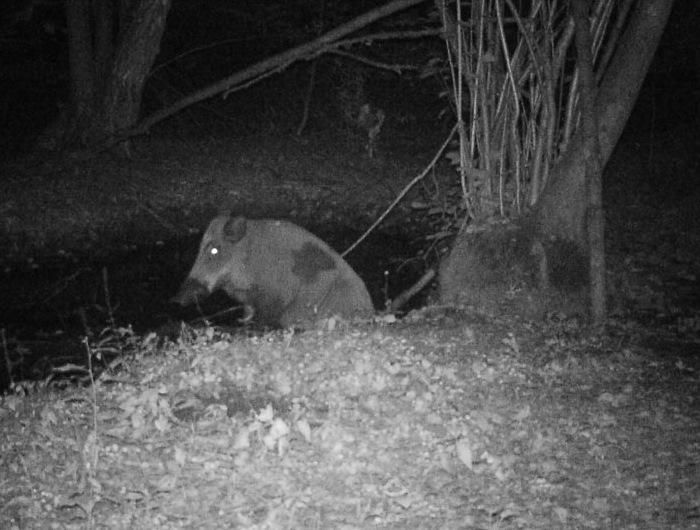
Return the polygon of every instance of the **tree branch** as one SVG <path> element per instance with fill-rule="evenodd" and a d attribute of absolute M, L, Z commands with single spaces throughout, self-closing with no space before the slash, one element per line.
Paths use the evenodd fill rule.
<path fill-rule="evenodd" d="M 341 38 L 391 14 L 421 3 L 426 0 L 394 0 L 384 5 L 367 12 L 311 41 L 265 59 L 189 95 L 169 107 L 159 110 L 143 120 L 134 128 L 126 132 L 127 137 L 145 133 L 155 124 L 191 105 L 224 92 L 230 91 L 241 84 L 248 86 L 253 82 L 285 68 L 290 64 L 299 60 L 305 60 L 318 54 L 319 50 L 326 48 Z"/>

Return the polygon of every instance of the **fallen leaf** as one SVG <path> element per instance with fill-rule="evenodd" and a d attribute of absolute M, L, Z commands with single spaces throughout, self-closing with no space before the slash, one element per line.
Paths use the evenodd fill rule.
<path fill-rule="evenodd" d="M 263 423 L 267 423 L 271 422 L 274 416 L 274 412 L 271 404 L 268 403 L 265 408 L 261 409 L 257 417 L 257 420 Z"/>
<path fill-rule="evenodd" d="M 299 419 L 296 423 L 296 427 L 298 431 L 304 438 L 306 442 L 311 442 L 311 429 L 307 420 L 303 419 Z"/>
<path fill-rule="evenodd" d="M 234 439 L 233 448 L 237 450 L 244 449 L 250 447 L 250 442 L 249 437 L 250 431 L 246 428 L 242 428 L 236 435 Z"/>
<path fill-rule="evenodd" d="M 468 441 L 462 437 L 456 442 L 455 446 L 458 458 L 460 459 L 465 466 L 471 470 L 473 469 L 473 456 L 471 448 Z"/>
<path fill-rule="evenodd" d="M 181 447 L 177 446 L 174 449 L 173 454 L 175 462 L 182 466 L 186 463 L 186 453 Z"/>
<path fill-rule="evenodd" d="M 526 405 L 515 415 L 515 419 L 518 421 L 522 421 L 530 416 L 531 414 L 530 405 Z"/>
<path fill-rule="evenodd" d="M 287 424 L 280 418 L 275 418 L 270 428 L 269 434 L 276 439 L 289 434 L 290 430 Z"/>
<path fill-rule="evenodd" d="M 563 524 L 567 522 L 569 514 L 568 510 L 562 507 L 554 507 L 553 510 L 559 521 Z"/>

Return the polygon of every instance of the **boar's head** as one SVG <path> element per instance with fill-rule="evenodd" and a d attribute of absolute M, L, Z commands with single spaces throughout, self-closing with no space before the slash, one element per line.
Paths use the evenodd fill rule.
<path fill-rule="evenodd" d="M 223 289 L 231 295 L 236 295 L 240 298 L 245 298 L 245 294 L 252 286 L 252 279 L 247 270 L 249 238 L 246 238 L 247 222 L 243 217 L 231 217 L 230 213 L 225 213 L 212 220 L 202 239 L 196 260 L 187 278 L 182 285 L 179 291 L 170 301 L 184 305 L 188 305 L 218 289 Z"/>

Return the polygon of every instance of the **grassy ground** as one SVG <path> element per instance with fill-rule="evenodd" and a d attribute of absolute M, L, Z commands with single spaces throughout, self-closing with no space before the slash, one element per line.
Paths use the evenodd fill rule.
<path fill-rule="evenodd" d="M 627 139 L 609 166 L 607 195 L 611 315 L 607 338 L 589 338 L 576 320 L 521 321 L 513 316 L 486 314 L 474 308 L 428 307 L 396 323 L 388 319 L 360 323 L 328 322 L 324 332 L 229 335 L 215 329 L 183 329 L 179 339 L 160 346 L 122 331 L 86 345 L 95 362 L 114 343 L 129 346 L 130 356 L 90 387 L 37 386 L 28 396 L 10 395 L 0 400 L 0 528 L 455 528 L 571 528 L 680 529 L 700 527 L 700 374 L 696 197 L 690 192 L 649 193 L 679 170 L 697 171 L 694 158 L 677 158 L 688 146 L 664 144 L 653 160 L 643 156 L 649 147 Z M 304 141 L 266 138 L 199 143 L 152 141 L 138 145 L 133 163 L 102 159 L 65 165 L 15 163 L 4 168 L 12 174 L 2 182 L 2 243 L 8 250 L 8 268 L 30 255 L 40 260 L 64 250 L 87 252 L 110 249 L 203 226 L 219 205 L 250 214 L 279 215 L 322 222 L 325 217 L 367 221 L 412 175 L 422 157 L 384 155 L 378 161 L 361 158 L 361 146 L 311 137 Z"/>

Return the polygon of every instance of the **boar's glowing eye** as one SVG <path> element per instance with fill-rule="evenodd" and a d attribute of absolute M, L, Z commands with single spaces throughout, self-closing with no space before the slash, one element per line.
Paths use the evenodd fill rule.
<path fill-rule="evenodd" d="M 210 250 L 210 255 L 213 256 L 217 256 L 219 252 L 219 249 L 216 247 L 212 247 Z"/>

